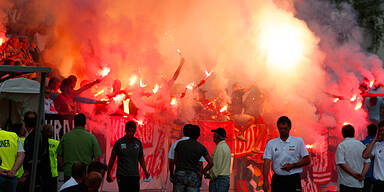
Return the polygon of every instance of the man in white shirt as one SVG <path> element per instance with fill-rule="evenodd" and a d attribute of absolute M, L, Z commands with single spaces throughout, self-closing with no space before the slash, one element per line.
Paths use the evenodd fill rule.
<path fill-rule="evenodd" d="M 184 136 L 171 145 L 171 147 L 168 154 L 169 164 L 169 170 L 171 174 L 172 172 L 173 174 L 175 165 L 174 163 L 174 159 L 175 149 L 177 145 L 180 141 L 188 140 L 190 139 L 189 134 L 190 136 L 190 131 L 192 127 L 192 124 L 186 124 L 183 128 L 183 134 Z M 199 166 L 200 170 L 202 170 L 203 164 L 204 160 L 205 161 L 204 157 L 201 157 Z M 199 185 L 199 187 L 201 186 L 201 182 L 202 176 L 201 174 L 198 181 Z M 173 182 L 173 178 L 172 177 L 170 178 L 171 182 Z M 199 192 L 199 189 L 198 190 Z"/>
<path fill-rule="evenodd" d="M 338 180 L 340 192 L 359 192 L 363 189 L 364 183 L 365 175 L 369 169 L 370 163 L 370 159 L 365 160 L 362 156 L 365 146 L 363 143 L 355 139 L 354 138 L 355 131 L 353 126 L 347 125 L 342 128 L 342 133 L 344 140 L 338 145 L 336 153 L 336 162 L 338 174 Z"/>
<path fill-rule="evenodd" d="M 83 182 L 85 180 L 86 176 L 87 166 L 86 164 L 81 162 L 78 162 L 72 165 L 72 175 L 68 181 L 67 181 L 60 187 L 59 192 L 65 189 Z"/>
<path fill-rule="evenodd" d="M 272 160 L 272 169 L 274 173 L 271 183 L 271 192 L 285 192 L 302 191 L 300 174 L 302 171 L 302 167 L 310 164 L 310 159 L 309 154 L 302 139 L 298 137 L 293 137 L 289 135 L 291 128 L 291 122 L 289 118 L 285 116 L 283 116 L 278 119 L 277 124 L 278 130 L 281 137 L 270 140 L 267 144 L 263 157 L 264 161 L 263 170 L 264 183 L 263 187 L 264 191 L 269 191 L 269 184 L 268 177 L 270 168 L 270 164 Z"/>
<path fill-rule="evenodd" d="M 377 133 L 375 137 L 372 141 L 363 152 L 363 158 L 367 159 L 373 157 L 374 157 L 373 175 L 375 180 L 376 180 L 374 184 L 373 185 L 373 192 L 380 192 L 384 191 L 384 138 L 384 121 L 381 121 L 378 125 Z"/>

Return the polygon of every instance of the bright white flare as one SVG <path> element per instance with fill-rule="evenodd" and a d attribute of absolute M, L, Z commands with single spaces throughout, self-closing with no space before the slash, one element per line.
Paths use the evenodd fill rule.
<path fill-rule="evenodd" d="M 132 86 L 136 83 L 137 79 L 137 77 L 138 76 L 134 75 L 129 79 L 129 85 Z"/>
<path fill-rule="evenodd" d="M 228 107 L 226 104 L 225 106 L 220 109 L 220 113 L 222 113 L 226 111 L 227 111 Z"/>
<path fill-rule="evenodd" d="M 108 67 L 103 67 L 103 69 L 99 71 L 99 75 L 102 77 L 104 77 L 108 75 L 110 73 L 111 69 Z M 0 44 L 1 46 L 1 42 Z"/>
<path fill-rule="evenodd" d="M 153 87 L 153 92 L 154 94 L 157 93 L 160 87 L 158 84 L 155 84 L 154 89 Z"/>
<path fill-rule="evenodd" d="M 268 23 L 265 23 L 261 32 L 260 38 L 261 48 L 265 51 L 267 62 L 270 66 L 279 70 L 293 70 L 303 57 L 303 54 L 305 50 L 305 43 L 302 38 L 302 32 L 300 28 L 295 26 L 290 23 L 284 23 L 284 21 L 276 19 L 277 20 L 270 19 Z"/>

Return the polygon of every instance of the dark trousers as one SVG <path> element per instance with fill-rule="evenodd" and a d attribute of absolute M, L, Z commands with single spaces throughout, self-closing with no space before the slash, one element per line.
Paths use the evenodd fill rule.
<path fill-rule="evenodd" d="M 140 177 L 138 176 L 117 176 L 117 180 L 119 191 L 120 192 L 139 192 L 140 190 Z"/>
<path fill-rule="evenodd" d="M 384 190 L 384 181 L 376 180 L 374 184 L 373 185 L 373 192 L 383 192 Z"/>
<path fill-rule="evenodd" d="M 364 183 L 363 192 L 371 192 L 373 184 L 373 178 L 366 178 L 364 181 Z"/>
<path fill-rule="evenodd" d="M 362 192 L 362 188 L 358 188 L 350 187 L 340 184 L 340 192 Z"/>
<path fill-rule="evenodd" d="M 300 174 L 296 174 L 285 176 L 275 174 L 272 176 L 271 187 L 271 192 L 297 192 L 302 191 Z"/>
<path fill-rule="evenodd" d="M 35 186 L 34 192 L 48 192 L 57 191 L 57 177 L 52 177 L 44 175 L 46 176 L 42 177 L 44 176 L 37 176 Z M 31 179 L 32 178 L 28 177 L 25 182 L 24 187 L 24 191 L 29 191 L 29 188 Z"/>
<path fill-rule="evenodd" d="M 17 177 L 8 177 L 0 175 L 0 192 L 16 192 L 17 184 Z"/>

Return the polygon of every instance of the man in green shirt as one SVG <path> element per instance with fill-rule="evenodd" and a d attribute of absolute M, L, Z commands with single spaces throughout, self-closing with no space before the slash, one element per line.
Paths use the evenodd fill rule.
<path fill-rule="evenodd" d="M 215 133 L 213 137 L 216 144 L 216 146 L 212 155 L 213 162 L 213 166 L 210 170 L 210 171 L 209 175 L 211 179 L 209 185 L 209 191 L 212 192 L 228 192 L 230 184 L 230 176 L 231 156 L 231 152 L 229 147 L 225 141 L 226 136 L 226 132 L 224 128 L 219 128 L 211 131 Z"/>
<path fill-rule="evenodd" d="M 68 180 L 71 176 L 71 171 L 72 165 L 76 162 L 82 162 L 88 165 L 94 160 L 99 161 L 100 156 L 102 153 L 98 143 L 95 136 L 85 130 L 86 118 L 84 114 L 80 113 L 75 116 L 74 119 L 75 128 L 63 136 L 58 147 L 57 152 L 58 156 L 59 166 L 64 166 L 64 181 Z"/>

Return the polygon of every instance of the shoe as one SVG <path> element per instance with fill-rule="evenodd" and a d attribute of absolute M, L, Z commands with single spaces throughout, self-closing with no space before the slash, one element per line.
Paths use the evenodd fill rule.
<path fill-rule="evenodd" d="M 243 135 L 237 135 L 236 139 L 237 137 L 237 139 L 245 142 L 248 141 Z"/>

